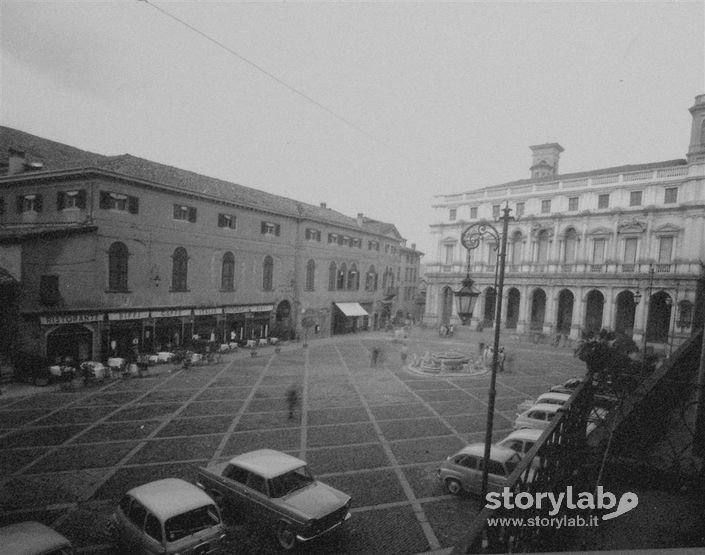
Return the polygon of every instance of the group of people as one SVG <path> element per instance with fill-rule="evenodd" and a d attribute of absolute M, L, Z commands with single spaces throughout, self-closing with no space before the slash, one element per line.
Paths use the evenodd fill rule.
<path fill-rule="evenodd" d="M 454 333 L 454 329 L 453 324 L 446 325 L 442 323 L 439 329 L 439 336 L 442 337 L 452 337 Z"/>
<path fill-rule="evenodd" d="M 486 345 L 482 353 L 483 364 L 487 367 L 489 367 L 493 364 L 494 354 L 494 347 L 490 345 Z M 501 372 L 505 370 L 506 353 L 504 347 L 500 346 L 498 350 L 497 359 L 497 369 Z"/>

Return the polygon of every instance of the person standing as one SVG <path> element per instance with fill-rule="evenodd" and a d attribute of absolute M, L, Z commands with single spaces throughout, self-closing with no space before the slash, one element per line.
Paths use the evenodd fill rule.
<path fill-rule="evenodd" d="M 405 341 L 402 345 L 400 353 L 402 366 L 405 366 L 406 364 L 407 359 L 408 355 L 408 346 Z"/>
<path fill-rule="evenodd" d="M 375 346 L 372 350 L 371 355 L 371 368 L 376 368 L 378 359 L 379 357 L 379 348 Z"/>
<path fill-rule="evenodd" d="M 293 419 L 294 412 L 298 404 L 298 387 L 294 384 L 288 389 L 286 398 L 287 402 L 288 410 L 288 419 L 291 420 Z"/>

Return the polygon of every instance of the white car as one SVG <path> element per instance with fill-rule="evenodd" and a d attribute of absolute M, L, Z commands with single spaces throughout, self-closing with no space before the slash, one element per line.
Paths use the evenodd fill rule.
<path fill-rule="evenodd" d="M 48 526 L 35 521 L 27 521 L 13 524 L 0 528 L 0 555 L 73 555 L 74 551 L 69 540 Z"/>
<path fill-rule="evenodd" d="M 540 395 L 534 400 L 527 400 L 518 405 L 517 409 L 520 414 L 537 404 L 554 404 L 560 406 L 564 405 L 570 398 L 571 394 L 554 392 L 547 392 Z"/>
<path fill-rule="evenodd" d="M 523 428 L 512 432 L 505 438 L 495 444 L 501 447 L 507 447 L 519 453 L 522 457 L 527 454 L 538 440 L 545 430 L 538 429 Z"/>
<path fill-rule="evenodd" d="M 542 403 L 536 404 L 523 412 L 518 414 L 513 426 L 515 430 L 526 428 L 541 429 L 547 428 L 551 421 L 562 405 Z"/>

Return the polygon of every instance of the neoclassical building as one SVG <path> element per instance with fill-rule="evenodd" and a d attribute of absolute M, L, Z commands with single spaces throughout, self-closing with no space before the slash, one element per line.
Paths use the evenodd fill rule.
<path fill-rule="evenodd" d="M 326 336 L 381 326 L 399 311 L 407 312 L 409 304 L 402 294 L 418 277 L 418 271 L 401 273 L 412 263 L 418 268 L 421 253 L 410 247 L 394 226 L 362 215 L 349 217 L 322 204 L 317 206 L 129 155 L 109 156 L 91 153 L 13 129 L 0 127 L 0 253 L 0 362 L 4 363 L 19 353 L 29 353 L 48 358 L 103 359 L 113 352 L 121 354 L 137 349 L 148 352 L 177 347 L 195 336 L 225 342 L 287 334 Z"/>
<path fill-rule="evenodd" d="M 583 333 L 608 328 L 630 335 L 637 343 L 668 352 L 691 332 L 698 283 L 702 283 L 705 258 L 705 95 L 699 95 L 690 111 L 693 118 L 687 159 L 622 166 L 568 174 L 559 173 L 559 158 L 563 149 L 557 142 L 530 147 L 533 154 L 530 178 L 456 194 L 439 195 L 433 207 L 435 216 L 431 229 L 434 251 L 427 256 L 426 323 L 457 322 L 453 295 L 468 272 L 481 292 L 470 325 L 486 326 L 494 323 L 497 285 L 495 279 L 499 246 L 490 238 L 484 239 L 476 250 L 466 250 L 461 243 L 461 233 L 474 222 L 489 221 L 501 232 L 500 212 L 507 205 L 515 219 L 508 226 L 501 326 L 518 334 L 532 333 L 577 338 Z"/>

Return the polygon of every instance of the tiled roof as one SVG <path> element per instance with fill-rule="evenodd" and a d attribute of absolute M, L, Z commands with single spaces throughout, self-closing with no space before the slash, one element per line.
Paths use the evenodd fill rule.
<path fill-rule="evenodd" d="M 357 218 L 352 218 L 334 210 L 309 204 L 249 187 L 144 159 L 128 154 L 109 156 L 92 153 L 0 125 L 0 160 L 7 160 L 9 148 L 25 151 L 27 162 L 43 162 L 43 171 L 69 170 L 85 168 L 96 168 L 147 181 L 237 203 L 243 206 L 295 217 L 299 217 L 320 222 L 358 228 Z M 364 231 L 388 235 L 391 230 L 398 233 L 392 224 L 377 222 L 378 226 L 363 224 Z"/>

